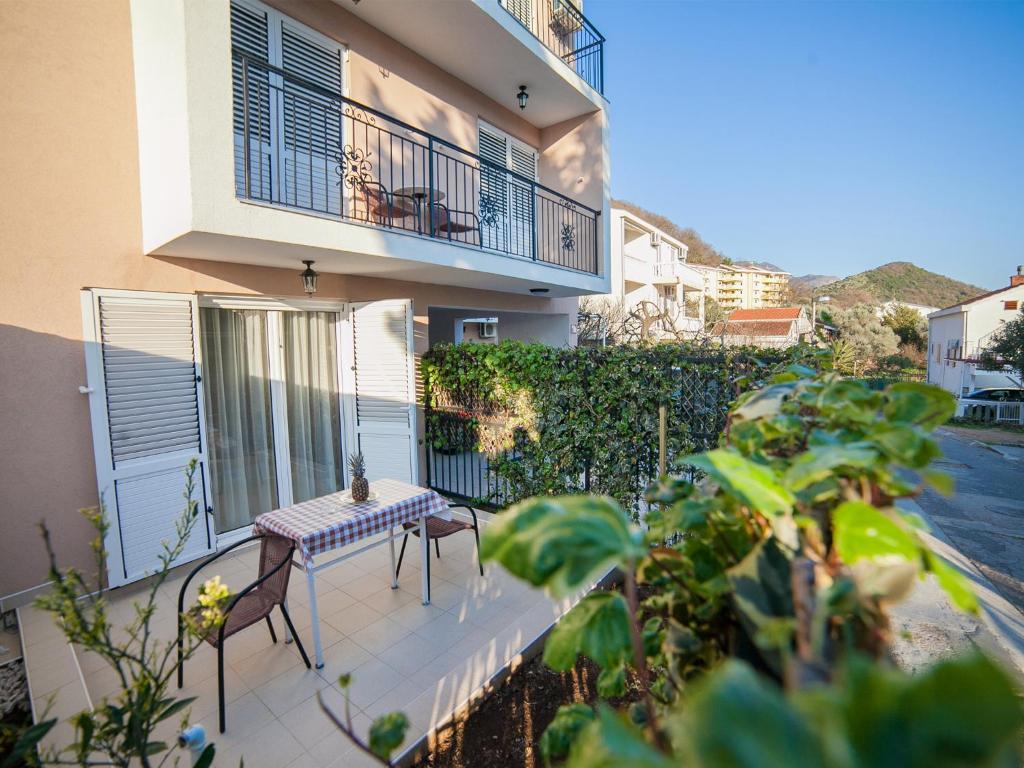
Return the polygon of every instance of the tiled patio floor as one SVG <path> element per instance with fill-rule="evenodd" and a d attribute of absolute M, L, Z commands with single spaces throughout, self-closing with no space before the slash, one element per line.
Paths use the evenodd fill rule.
<path fill-rule="evenodd" d="M 354 723 L 364 737 L 373 718 L 388 711 L 403 710 L 411 721 L 405 747 L 444 720 L 570 606 L 568 601 L 557 605 L 542 593 L 515 580 L 494 564 L 488 565 L 483 578 L 477 570 L 472 534 L 454 536 L 441 542 L 441 560 L 431 561 L 432 603 L 421 605 L 419 549 L 410 542 L 398 590 L 391 590 L 386 544 L 318 574 L 318 605 L 321 617 L 325 668 L 307 671 L 294 644 L 272 643 L 265 626 L 256 624 L 226 642 L 227 733 L 217 733 L 216 652 L 205 643 L 186 665 L 184 696 L 196 696 L 190 721 L 204 725 L 209 740 L 217 744 L 217 765 L 237 765 L 243 755 L 247 768 L 295 766 L 376 766 L 333 727 L 320 709 L 315 694 L 321 690 L 340 713 L 343 699 L 335 683 L 341 673 L 352 672 L 351 700 Z M 87 652 L 72 652 L 49 617 L 32 608 L 20 610 L 30 685 L 37 716 L 49 705 L 53 714 L 64 718 L 116 690 L 116 681 L 104 661 Z M 289 587 L 289 611 L 311 658 L 313 653 L 306 583 L 302 571 L 294 570 Z M 226 557 L 211 569 L 235 590 L 256 579 L 256 548 Z M 153 624 L 162 638 L 174 638 L 177 592 L 189 566 L 177 569 L 161 589 L 159 611 Z M 113 591 L 111 613 L 117 625 L 129 619 L 142 588 L 136 586 Z M 63 724 L 53 738 L 64 745 L 70 741 L 70 726 Z M 281 640 L 285 628 L 278 612 L 273 619 Z M 177 723 L 170 723 L 161 737 L 174 738 Z"/>

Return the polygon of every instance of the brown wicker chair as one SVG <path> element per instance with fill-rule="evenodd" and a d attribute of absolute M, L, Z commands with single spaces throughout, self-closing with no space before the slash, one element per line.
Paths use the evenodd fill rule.
<path fill-rule="evenodd" d="M 447 520 L 437 517 L 427 517 L 426 526 L 428 545 L 430 540 L 434 540 L 436 557 L 440 560 L 439 539 L 464 531 L 472 530 L 475 536 L 479 573 L 484 576 L 484 571 L 480 555 L 480 545 L 478 520 L 474 509 L 470 505 L 449 503 L 449 509 L 462 508 L 468 510 L 472 517 L 473 523 L 457 520 Z M 396 581 L 399 575 L 410 532 L 419 538 L 419 524 L 415 522 L 402 523 L 406 531 L 403 540 L 395 575 Z M 430 570 L 427 562 L 428 596 L 430 587 L 429 582 Z"/>
<path fill-rule="evenodd" d="M 472 232 L 477 234 L 478 245 L 482 243 L 482 236 L 479 219 L 474 212 L 451 209 L 441 203 L 434 203 L 434 209 L 432 217 L 433 235 L 436 237 L 444 235 L 451 241 L 456 234 L 455 240 L 462 242 L 470 242 L 469 238 L 460 236 Z"/>
<path fill-rule="evenodd" d="M 226 725 L 224 683 L 224 646 L 226 638 L 248 627 L 265 620 L 273 642 L 278 642 L 270 615 L 275 607 L 279 607 L 288 629 L 294 639 L 307 668 L 311 668 L 310 661 L 295 630 L 285 605 L 293 555 L 295 548 L 294 541 L 275 535 L 265 534 L 250 537 L 237 542 L 203 561 L 186 578 L 179 593 L 178 604 L 178 689 L 184 685 L 183 668 L 184 598 L 188 585 L 198 572 L 230 551 L 249 542 L 260 540 L 261 544 L 258 579 L 231 597 L 224 612 L 225 621 L 203 639 L 218 650 L 218 667 L 219 731 L 224 734 Z"/>
<path fill-rule="evenodd" d="M 380 182 L 360 180 L 358 184 L 363 203 L 366 209 L 366 220 L 370 222 L 371 218 L 378 224 L 382 225 L 393 226 L 396 218 L 402 219 L 418 215 L 419 206 L 416 200 L 408 196 L 391 193 Z"/>

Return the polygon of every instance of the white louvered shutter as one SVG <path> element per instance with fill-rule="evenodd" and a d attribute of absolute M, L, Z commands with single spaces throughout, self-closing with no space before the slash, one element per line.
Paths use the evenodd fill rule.
<path fill-rule="evenodd" d="M 481 218 L 484 246 L 529 258 L 533 256 L 534 203 L 532 186 L 526 181 L 482 163 L 481 174 Z M 479 125 L 479 153 L 482 158 L 514 172 L 532 181 L 537 181 L 538 157 L 536 150 L 489 126 Z M 488 226 L 483 214 L 490 206 L 484 202 L 485 197 L 494 201 L 494 225 Z"/>
<path fill-rule="evenodd" d="M 368 479 L 392 478 L 412 483 L 418 483 L 418 466 L 416 445 L 415 368 L 412 325 L 412 304 L 410 300 L 388 300 L 351 304 L 349 354 L 353 364 L 349 367 L 348 388 L 352 403 L 349 413 L 353 434 L 349 439 L 365 456 Z"/>
<path fill-rule="evenodd" d="M 110 527 L 107 543 L 109 585 L 115 586 L 136 580 L 158 568 L 163 541 L 173 545 L 177 539 L 176 524 L 184 512 L 185 468 L 192 458 L 199 460 L 193 495 L 200 517 L 193 528 L 179 563 L 194 559 L 212 551 L 213 539 L 207 508 L 203 404 L 199 387 L 196 300 L 192 295 L 90 291 L 86 299 L 86 353 L 99 490 Z"/>
<path fill-rule="evenodd" d="M 274 181 L 272 150 L 276 89 L 272 89 L 270 72 L 261 65 L 271 62 L 270 22 L 268 12 L 263 6 L 238 0 L 232 0 L 230 7 L 232 59 L 233 111 L 236 193 L 240 198 L 245 196 L 245 156 L 243 136 L 247 133 L 249 142 L 249 196 L 254 199 L 271 200 Z M 245 109 L 246 96 L 248 101 L 248 124 Z M 244 68 L 242 56 L 247 59 Z"/>
<path fill-rule="evenodd" d="M 503 3 L 508 11 L 527 27 L 533 30 L 533 19 L 532 4 L 531 0 L 503 0 Z"/>
<path fill-rule="evenodd" d="M 533 187 L 517 177 L 510 177 L 511 251 L 516 254 L 529 257 L 533 257 L 534 201 Z M 515 141 L 510 141 L 509 168 L 529 180 L 535 181 L 537 177 L 537 155 L 535 151 Z"/>
<path fill-rule="evenodd" d="M 292 80 L 284 79 L 282 112 L 284 136 L 281 165 L 285 170 L 283 203 L 322 212 L 340 213 L 340 192 L 333 158 L 341 151 L 342 119 L 338 99 L 342 92 L 342 50 L 340 45 L 317 34 L 296 22 L 282 18 L 280 28 L 281 69 L 314 87 L 307 88 Z"/>
<path fill-rule="evenodd" d="M 508 148 L 507 137 L 482 125 L 479 128 L 479 156 L 489 163 L 481 163 L 481 171 L 480 190 L 481 198 L 479 207 L 481 220 L 482 246 L 504 251 L 508 240 L 509 223 L 508 216 L 508 188 L 507 175 L 502 169 L 507 168 Z"/>

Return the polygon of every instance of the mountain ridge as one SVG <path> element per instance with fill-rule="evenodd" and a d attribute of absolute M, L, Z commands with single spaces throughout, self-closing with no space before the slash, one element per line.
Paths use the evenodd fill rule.
<path fill-rule="evenodd" d="M 984 293 L 986 289 L 927 270 L 905 260 L 889 263 L 816 287 L 815 294 L 830 296 L 833 303 L 841 307 L 848 307 L 857 304 L 881 304 L 894 300 L 900 302 L 943 308 Z"/>

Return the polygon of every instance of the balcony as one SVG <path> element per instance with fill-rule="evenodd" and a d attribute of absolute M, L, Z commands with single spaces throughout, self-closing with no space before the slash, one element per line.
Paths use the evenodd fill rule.
<path fill-rule="evenodd" d="M 679 260 L 669 260 L 655 262 L 653 272 L 655 284 L 674 284 L 681 283 L 685 286 L 697 290 L 703 290 L 704 284 L 702 275 Z"/>
<path fill-rule="evenodd" d="M 570 0 L 541 0 L 535 3 L 524 3 L 518 0 L 499 0 L 502 6 L 549 50 L 555 54 L 596 91 L 603 94 L 604 78 L 603 46 L 605 39 Z"/>
<path fill-rule="evenodd" d="M 407 123 L 236 51 L 232 59 L 236 72 L 234 144 L 236 196 L 243 200 L 366 225 L 592 275 L 599 274 L 599 211 Z"/>
<path fill-rule="evenodd" d="M 519 84 L 529 85 L 529 105 L 522 117 L 541 129 L 605 109 L 603 67 L 604 38 L 568 0 L 448 0 L 432 2 L 421 0 L 333 0 L 340 7 L 507 108 L 519 113 L 516 97 Z"/>

